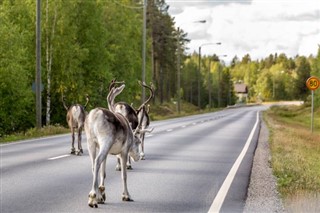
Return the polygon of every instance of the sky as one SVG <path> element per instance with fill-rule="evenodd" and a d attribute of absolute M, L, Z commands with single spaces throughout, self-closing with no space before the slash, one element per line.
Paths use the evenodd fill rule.
<path fill-rule="evenodd" d="M 216 54 L 228 64 L 236 55 L 241 60 L 244 55 L 249 54 L 252 60 L 262 59 L 267 57 L 271 54 L 276 54 L 284 53 L 289 57 L 294 57 L 297 55 L 302 55 L 307 56 L 311 55 L 316 56 L 318 48 L 318 44 L 320 45 L 320 0 L 165 0 L 169 7 L 169 13 L 174 19 L 176 28 L 179 27 L 189 34 L 187 37 L 192 41 L 186 46 L 189 48 L 186 53 L 198 52 L 201 45 L 201 55 L 211 55 Z M 199 23 L 198 20 L 206 20 L 206 23 Z M 221 42 L 221 45 L 211 44 Z"/>

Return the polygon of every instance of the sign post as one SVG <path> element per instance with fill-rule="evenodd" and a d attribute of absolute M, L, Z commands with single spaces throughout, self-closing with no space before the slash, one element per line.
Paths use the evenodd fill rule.
<path fill-rule="evenodd" d="M 312 99 L 311 102 L 312 100 L 311 111 L 311 132 L 313 132 L 313 128 L 314 112 L 314 91 L 319 88 L 320 84 L 320 82 L 319 78 L 315 77 L 316 76 L 311 76 L 311 77 L 307 79 L 306 83 L 306 87 L 307 86 L 309 90 L 311 90 L 312 95 Z"/>

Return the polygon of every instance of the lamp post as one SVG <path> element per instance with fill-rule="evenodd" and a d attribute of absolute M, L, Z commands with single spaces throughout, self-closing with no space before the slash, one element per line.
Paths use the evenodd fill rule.
<path fill-rule="evenodd" d="M 198 106 L 200 110 L 201 106 L 200 103 L 201 97 L 200 99 L 201 94 L 200 87 L 200 82 L 201 66 L 201 49 L 203 46 L 212 45 L 221 45 L 221 42 L 216 42 L 218 43 L 205 43 L 199 46 L 199 54 L 198 69 Z"/>
<path fill-rule="evenodd" d="M 36 5 L 36 79 L 35 83 L 36 87 L 35 86 L 36 96 L 36 126 L 39 130 L 40 129 L 42 125 L 41 116 L 42 118 L 41 111 L 42 111 L 41 106 L 41 58 L 41 27 L 40 23 L 41 19 L 41 0 L 37 0 Z"/>
<path fill-rule="evenodd" d="M 147 0 L 144 0 L 143 7 L 143 36 L 142 41 L 143 39 L 142 57 L 142 82 L 145 82 L 145 78 L 146 60 L 146 26 L 147 4 Z M 144 103 L 145 99 L 145 87 L 142 87 L 142 103 Z"/>

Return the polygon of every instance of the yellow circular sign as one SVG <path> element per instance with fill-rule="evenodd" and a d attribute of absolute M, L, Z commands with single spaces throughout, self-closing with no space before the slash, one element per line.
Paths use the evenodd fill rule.
<path fill-rule="evenodd" d="M 314 76 L 313 76 L 309 78 L 308 79 L 306 82 L 306 86 L 307 86 L 309 90 L 314 90 L 318 89 L 320 85 L 320 81 L 319 78 L 318 78 Z"/>

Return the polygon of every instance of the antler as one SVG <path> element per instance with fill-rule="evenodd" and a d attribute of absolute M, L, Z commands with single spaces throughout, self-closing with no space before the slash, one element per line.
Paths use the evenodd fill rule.
<path fill-rule="evenodd" d="M 122 81 L 116 81 L 116 79 L 112 79 L 114 80 L 111 80 L 109 87 L 109 91 L 111 91 L 111 90 L 115 85 L 116 84 L 123 84 L 126 82 Z"/>
<path fill-rule="evenodd" d="M 141 133 L 139 134 L 147 133 L 151 133 L 154 129 L 154 127 L 150 129 L 144 129 L 136 128 L 134 132 L 134 135 L 138 134 Z"/>
<path fill-rule="evenodd" d="M 150 83 L 150 86 L 146 85 L 144 81 L 142 84 L 140 80 L 139 83 L 139 84 L 144 87 L 150 90 L 150 95 L 148 99 L 136 110 L 139 111 L 140 111 L 142 107 L 144 107 L 154 96 L 154 90 L 153 85 L 154 84 Z"/>
<path fill-rule="evenodd" d="M 68 111 L 69 107 L 66 106 L 65 101 L 65 97 L 62 93 L 62 100 L 64 108 Z"/>
<path fill-rule="evenodd" d="M 84 108 L 86 108 L 88 103 L 89 103 L 89 96 L 90 95 L 86 94 L 86 105 L 85 103 Z"/>
<path fill-rule="evenodd" d="M 119 87 L 112 87 L 107 97 L 108 107 L 111 112 L 115 112 L 114 107 L 114 100 L 116 96 L 120 94 L 123 90 L 125 86 L 125 84 L 123 84 Z"/>

